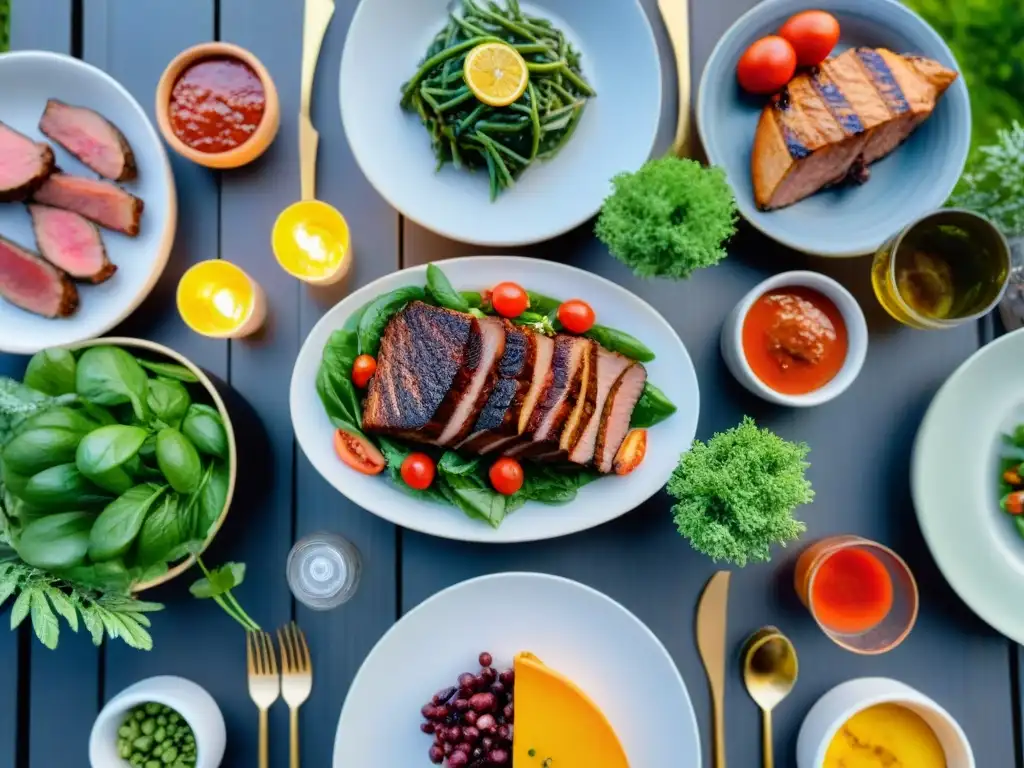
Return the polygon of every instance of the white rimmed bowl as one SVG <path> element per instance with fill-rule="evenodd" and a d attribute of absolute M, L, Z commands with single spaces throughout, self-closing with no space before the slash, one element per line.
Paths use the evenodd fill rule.
<path fill-rule="evenodd" d="M 846 390 L 857 377 L 865 360 L 868 344 L 868 330 L 864 314 L 857 301 L 849 291 L 834 279 L 813 271 L 791 271 L 776 275 L 761 282 L 747 293 L 738 303 L 726 319 L 720 338 L 721 351 L 727 366 L 736 379 L 752 393 L 770 402 L 789 407 L 811 407 L 830 401 Z M 742 337 L 743 323 L 753 304 L 766 292 L 785 287 L 803 287 L 815 290 L 830 299 L 841 313 L 847 328 L 848 346 L 846 358 L 842 367 L 835 377 L 819 389 L 800 395 L 784 394 L 771 389 L 754 373 L 743 352 Z"/>
<path fill-rule="evenodd" d="M 172 708 L 187 722 L 195 737 L 197 761 L 196 768 L 216 768 L 222 764 L 226 745 L 226 727 L 222 713 L 213 697 L 199 685 L 184 678 L 172 676 L 157 676 L 139 681 L 112 698 L 102 709 L 93 726 L 90 737 L 89 756 L 91 768 L 129 768 L 129 762 L 119 757 L 117 750 L 117 733 L 128 711 L 141 704 L 156 703 Z"/>
<path fill-rule="evenodd" d="M 949 713 L 933 700 L 906 684 L 887 678 L 861 678 L 842 683 L 832 689 L 817 701 L 803 721 L 797 740 L 797 768 L 820 768 L 832 739 L 838 730 L 855 714 L 878 704 L 898 704 L 918 714 L 933 730 L 945 752 L 947 768 L 975 768 L 975 761 L 969 741 L 960 726 Z"/>

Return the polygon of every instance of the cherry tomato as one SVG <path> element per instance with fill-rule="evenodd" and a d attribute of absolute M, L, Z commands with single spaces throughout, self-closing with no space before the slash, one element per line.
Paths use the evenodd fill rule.
<path fill-rule="evenodd" d="M 840 35 L 840 26 L 838 20 L 826 11 L 810 10 L 791 16 L 779 31 L 779 36 L 790 42 L 796 54 L 798 64 L 802 66 L 816 66 L 827 58 L 837 43 Z"/>
<path fill-rule="evenodd" d="M 493 307 L 496 312 L 506 318 L 515 318 L 522 314 L 529 306 L 529 299 L 525 290 L 515 282 L 501 282 L 492 289 L 490 298 Z"/>
<path fill-rule="evenodd" d="M 579 299 L 573 299 L 565 302 L 560 305 L 557 312 L 557 317 L 562 326 L 571 333 L 582 334 L 591 329 L 595 321 L 595 313 L 589 304 Z"/>
<path fill-rule="evenodd" d="M 784 87 L 792 78 L 796 70 L 797 58 L 792 45 L 780 36 L 768 36 L 755 41 L 743 54 L 738 64 L 737 73 L 740 85 L 748 92 L 759 94 L 773 93 Z"/>
<path fill-rule="evenodd" d="M 1021 515 L 1024 511 L 1024 491 L 1014 491 L 1003 497 L 1001 504 L 1002 508 L 1008 513 L 1012 515 Z"/>
<path fill-rule="evenodd" d="M 524 481 L 524 474 L 521 464 L 513 458 L 505 457 L 496 461 L 489 470 L 489 476 L 491 483 L 495 490 L 504 495 L 512 495 L 521 489 Z"/>
<path fill-rule="evenodd" d="M 615 455 L 613 466 L 615 473 L 619 475 L 627 475 L 639 466 L 645 458 L 647 446 L 647 433 L 645 429 L 633 429 L 626 437 Z"/>
<path fill-rule="evenodd" d="M 353 363 L 352 376 L 353 383 L 360 388 L 365 388 L 368 384 L 370 379 L 375 373 L 377 366 L 376 360 L 370 355 L 364 354 L 358 356 Z"/>
<path fill-rule="evenodd" d="M 424 453 L 415 452 L 408 455 L 401 465 L 401 475 L 404 482 L 415 490 L 426 490 L 431 484 L 435 476 L 435 465 L 431 457 Z"/>
<path fill-rule="evenodd" d="M 343 429 L 337 429 L 334 436 L 334 448 L 339 458 L 352 468 L 364 474 L 375 475 L 383 471 L 386 464 L 384 457 L 376 447 L 364 437 L 354 434 Z"/>

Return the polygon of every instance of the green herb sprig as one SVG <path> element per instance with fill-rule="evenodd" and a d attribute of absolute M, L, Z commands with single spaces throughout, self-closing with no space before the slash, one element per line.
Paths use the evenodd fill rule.
<path fill-rule="evenodd" d="M 998 140 L 996 144 L 979 147 L 977 161 L 962 178 L 949 202 L 950 206 L 972 210 L 989 218 L 1009 237 L 1024 235 L 1024 126 L 1014 120 L 1011 128 L 997 130 Z"/>
<path fill-rule="evenodd" d="M 814 493 L 804 474 L 809 465 L 805 460 L 809 450 L 807 444 L 787 442 L 767 429 L 759 429 L 751 417 L 745 417 L 738 426 L 713 436 L 707 443 L 695 440 L 692 449 L 681 458 L 668 483 L 667 490 L 677 501 L 672 510 L 678 530 L 699 551 L 718 561 L 726 561 L 742 567 L 750 561 L 769 561 L 772 546 L 797 539 L 806 529 L 804 523 L 793 518 L 794 508 L 812 501 Z"/>

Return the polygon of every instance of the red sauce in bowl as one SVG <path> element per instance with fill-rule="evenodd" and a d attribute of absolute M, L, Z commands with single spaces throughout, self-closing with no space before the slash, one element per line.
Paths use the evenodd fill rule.
<path fill-rule="evenodd" d="M 201 152 L 215 154 L 235 149 L 245 143 L 254 133 L 262 120 L 266 106 L 266 93 L 262 82 L 256 72 L 241 60 L 231 57 L 215 57 L 201 60 L 186 68 L 178 78 L 173 87 L 169 107 L 170 124 L 175 135 L 187 146 Z"/>
<path fill-rule="evenodd" d="M 868 631 L 880 624 L 890 612 L 894 601 L 892 580 L 883 562 L 873 554 L 862 549 L 844 548 L 829 555 L 820 565 L 812 583 L 810 601 L 814 612 L 819 621 L 830 630 L 842 634 L 860 634 Z"/>
<path fill-rule="evenodd" d="M 806 394 L 821 388 L 836 376 L 845 362 L 848 347 L 847 330 L 842 315 L 834 303 L 820 292 L 804 287 L 788 287 L 769 291 L 756 300 L 745 317 L 742 330 L 742 348 L 747 361 L 754 373 L 766 386 L 781 394 L 794 395 Z"/>

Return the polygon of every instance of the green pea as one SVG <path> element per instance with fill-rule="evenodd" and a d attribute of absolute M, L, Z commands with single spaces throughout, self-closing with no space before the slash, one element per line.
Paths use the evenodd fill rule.
<path fill-rule="evenodd" d="M 172 763 L 178 756 L 178 750 L 172 746 L 166 750 L 162 756 L 162 760 L 165 765 Z"/>
<path fill-rule="evenodd" d="M 159 743 L 164 741 L 167 737 L 167 733 L 165 728 L 158 725 L 153 735 L 155 741 Z"/>
<path fill-rule="evenodd" d="M 118 735 L 123 738 L 128 738 L 131 733 L 131 729 L 126 725 L 122 725 L 118 730 Z"/>
<path fill-rule="evenodd" d="M 132 743 L 134 748 L 143 752 L 148 752 L 152 746 L 152 737 L 148 735 L 143 735 L 136 739 Z"/>
<path fill-rule="evenodd" d="M 144 764 L 144 768 L 164 768 L 159 760 L 149 760 Z"/>
<path fill-rule="evenodd" d="M 165 750 L 165 745 L 161 743 L 158 743 L 153 750 L 151 754 L 152 757 L 160 757 Z"/>
<path fill-rule="evenodd" d="M 127 759 L 131 756 L 132 752 L 132 745 L 126 741 L 119 743 L 118 748 L 118 752 L 119 756 L 123 759 Z"/>
<path fill-rule="evenodd" d="M 168 721 L 167 716 L 162 714 L 157 717 L 157 724 L 161 726 L 167 725 Z"/>
<path fill-rule="evenodd" d="M 146 715 L 144 711 L 140 708 L 133 713 L 133 719 L 136 721 L 141 721 L 145 719 Z"/>
<path fill-rule="evenodd" d="M 180 716 L 175 712 L 173 710 L 169 716 L 169 722 L 176 724 L 181 720 Z"/>
<path fill-rule="evenodd" d="M 145 756 L 139 753 L 133 753 L 129 759 L 129 764 L 135 768 L 144 768 Z"/>
<path fill-rule="evenodd" d="M 157 703 L 147 703 L 144 707 L 146 713 L 150 715 L 156 715 L 160 713 L 161 709 L 161 705 Z"/>
<path fill-rule="evenodd" d="M 152 719 L 148 719 L 142 722 L 141 727 L 142 733 L 147 736 L 152 736 L 156 729 L 156 721 Z"/>

